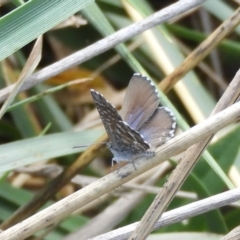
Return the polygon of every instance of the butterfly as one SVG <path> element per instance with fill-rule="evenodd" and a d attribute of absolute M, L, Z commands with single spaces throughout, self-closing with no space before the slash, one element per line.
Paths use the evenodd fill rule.
<path fill-rule="evenodd" d="M 155 149 L 173 137 L 176 127 L 176 120 L 172 112 L 166 107 L 159 107 L 159 99 L 157 89 L 150 79 L 136 72 L 131 79 L 127 88 L 121 111 L 119 112 L 98 92 L 92 89 L 90 90 L 95 104 L 109 138 L 108 147 L 113 154 L 112 164 L 113 166 L 113 162 L 131 162 L 136 170 L 133 160 L 143 156 L 150 157 L 155 155 Z"/>

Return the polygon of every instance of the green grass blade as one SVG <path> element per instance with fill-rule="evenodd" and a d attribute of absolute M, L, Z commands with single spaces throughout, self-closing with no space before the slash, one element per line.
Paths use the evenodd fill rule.
<path fill-rule="evenodd" d="M 0 19 L 0 29 L 1 33 L 0 38 L 0 61 L 4 59 L 38 37 L 40 35 L 46 32 L 75 13 L 82 9 L 94 1 L 95 0 L 84 0 L 52 1 L 32 0 L 14 10 Z"/>
<path fill-rule="evenodd" d="M 87 147 L 77 148 L 72 148 L 75 146 L 80 146 L 94 143 L 98 139 L 104 131 L 96 129 L 92 130 L 77 132 L 67 132 L 54 134 L 31 138 L 25 140 L 17 141 L 11 143 L 0 145 L 0 172 L 4 172 L 29 164 L 48 159 L 71 154 L 84 151 Z"/>

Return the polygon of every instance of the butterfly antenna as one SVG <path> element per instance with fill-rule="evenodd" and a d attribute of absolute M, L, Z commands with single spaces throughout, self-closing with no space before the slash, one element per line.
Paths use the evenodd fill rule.
<path fill-rule="evenodd" d="M 72 148 L 80 148 L 87 147 L 91 146 L 96 145 L 108 144 L 108 142 L 98 142 L 96 143 L 89 144 L 87 145 L 75 146 Z"/>

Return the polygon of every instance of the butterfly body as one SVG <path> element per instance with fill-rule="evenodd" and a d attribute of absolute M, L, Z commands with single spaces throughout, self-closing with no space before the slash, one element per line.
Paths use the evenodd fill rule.
<path fill-rule="evenodd" d="M 125 161 L 126 162 L 132 162 L 135 168 L 134 160 L 139 157 L 146 156 L 144 157 L 154 156 L 156 147 L 162 144 L 174 136 L 176 125 L 175 117 L 169 109 L 164 107 L 158 107 L 159 103 L 158 94 L 156 88 L 152 83 L 151 80 L 139 74 L 134 74 L 127 89 L 122 109 L 119 115 L 117 111 L 102 95 L 94 90 L 91 90 L 91 93 L 109 138 L 109 142 L 107 145 L 111 152 L 113 153 L 114 157 L 112 161 L 119 162 Z M 162 128 L 162 122 L 164 123 Z"/>
<path fill-rule="evenodd" d="M 116 146 L 112 146 L 110 142 L 108 146 L 114 156 L 113 161 L 117 162 L 125 162 L 143 155 L 148 156 L 153 156 L 154 152 L 150 150 L 151 146 L 144 140 L 143 136 L 131 128 L 127 123 L 123 122 L 122 121 L 121 126 L 123 126 L 117 135 L 118 136 L 124 136 L 124 138 L 116 138 L 117 144 Z"/>

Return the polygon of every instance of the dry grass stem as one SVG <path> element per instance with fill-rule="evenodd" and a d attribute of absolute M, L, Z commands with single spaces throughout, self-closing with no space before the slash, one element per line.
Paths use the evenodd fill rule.
<path fill-rule="evenodd" d="M 240 102 L 238 102 L 221 112 L 211 117 L 202 123 L 195 126 L 189 130 L 181 134 L 170 140 L 165 144 L 158 148 L 155 156 L 147 161 L 146 158 L 140 158 L 135 163 L 137 170 L 136 172 L 132 164 L 128 164 L 122 167 L 119 172 L 115 171 L 89 185 L 82 189 L 63 199 L 49 207 L 8 229 L 0 234 L 0 240 L 7 240 L 24 239 L 39 230 L 48 226 L 53 223 L 62 219 L 74 211 L 97 198 L 120 186 L 130 180 L 144 172 L 156 166 L 168 158 L 181 152 L 187 148 L 219 130 L 224 127 L 234 122 L 239 118 L 240 108 Z M 182 167 L 186 169 L 186 166 Z"/>
<path fill-rule="evenodd" d="M 132 191 L 125 194 L 111 205 L 104 210 L 95 217 L 80 229 L 78 231 L 71 234 L 64 239 L 66 240 L 83 239 L 87 239 L 93 237 L 111 230 L 119 224 L 140 202 L 145 197 L 146 193 L 141 191 Z M 141 184 L 144 186 L 154 185 L 158 179 L 162 177 L 165 172 L 165 165 L 169 165 L 165 161 L 160 168 L 155 168 L 141 175 L 145 176 L 145 181 Z M 139 178 L 135 178 L 133 181 L 139 183 Z M 149 176 L 149 172 L 151 172 L 151 176 Z"/>
<path fill-rule="evenodd" d="M 239 240 L 240 238 L 240 226 L 239 226 L 235 228 L 231 231 L 225 236 L 222 238 L 220 239 L 223 240 Z"/>
<path fill-rule="evenodd" d="M 171 225 L 175 223 L 180 222 L 184 220 L 219 208 L 240 200 L 240 189 L 238 188 L 236 189 L 230 190 L 223 193 L 212 196 L 195 202 L 164 213 L 154 226 L 154 231 L 162 227 Z M 138 222 L 126 226 L 98 236 L 91 239 L 92 240 L 126 240 L 134 230 L 138 224 Z M 232 238 L 227 238 L 226 240 Z M 236 238 L 236 240 L 238 239 L 240 238 Z"/>
<path fill-rule="evenodd" d="M 168 76 L 160 83 L 160 87 L 164 92 L 168 92 L 177 82 L 179 80 L 188 72 L 192 69 L 203 59 L 211 52 L 211 50 L 215 48 L 223 39 L 225 37 L 239 24 L 240 20 L 240 8 L 238 8 L 231 17 L 221 24 L 208 38 L 204 41 L 189 55 L 188 56 L 181 65 L 177 68 Z"/>

